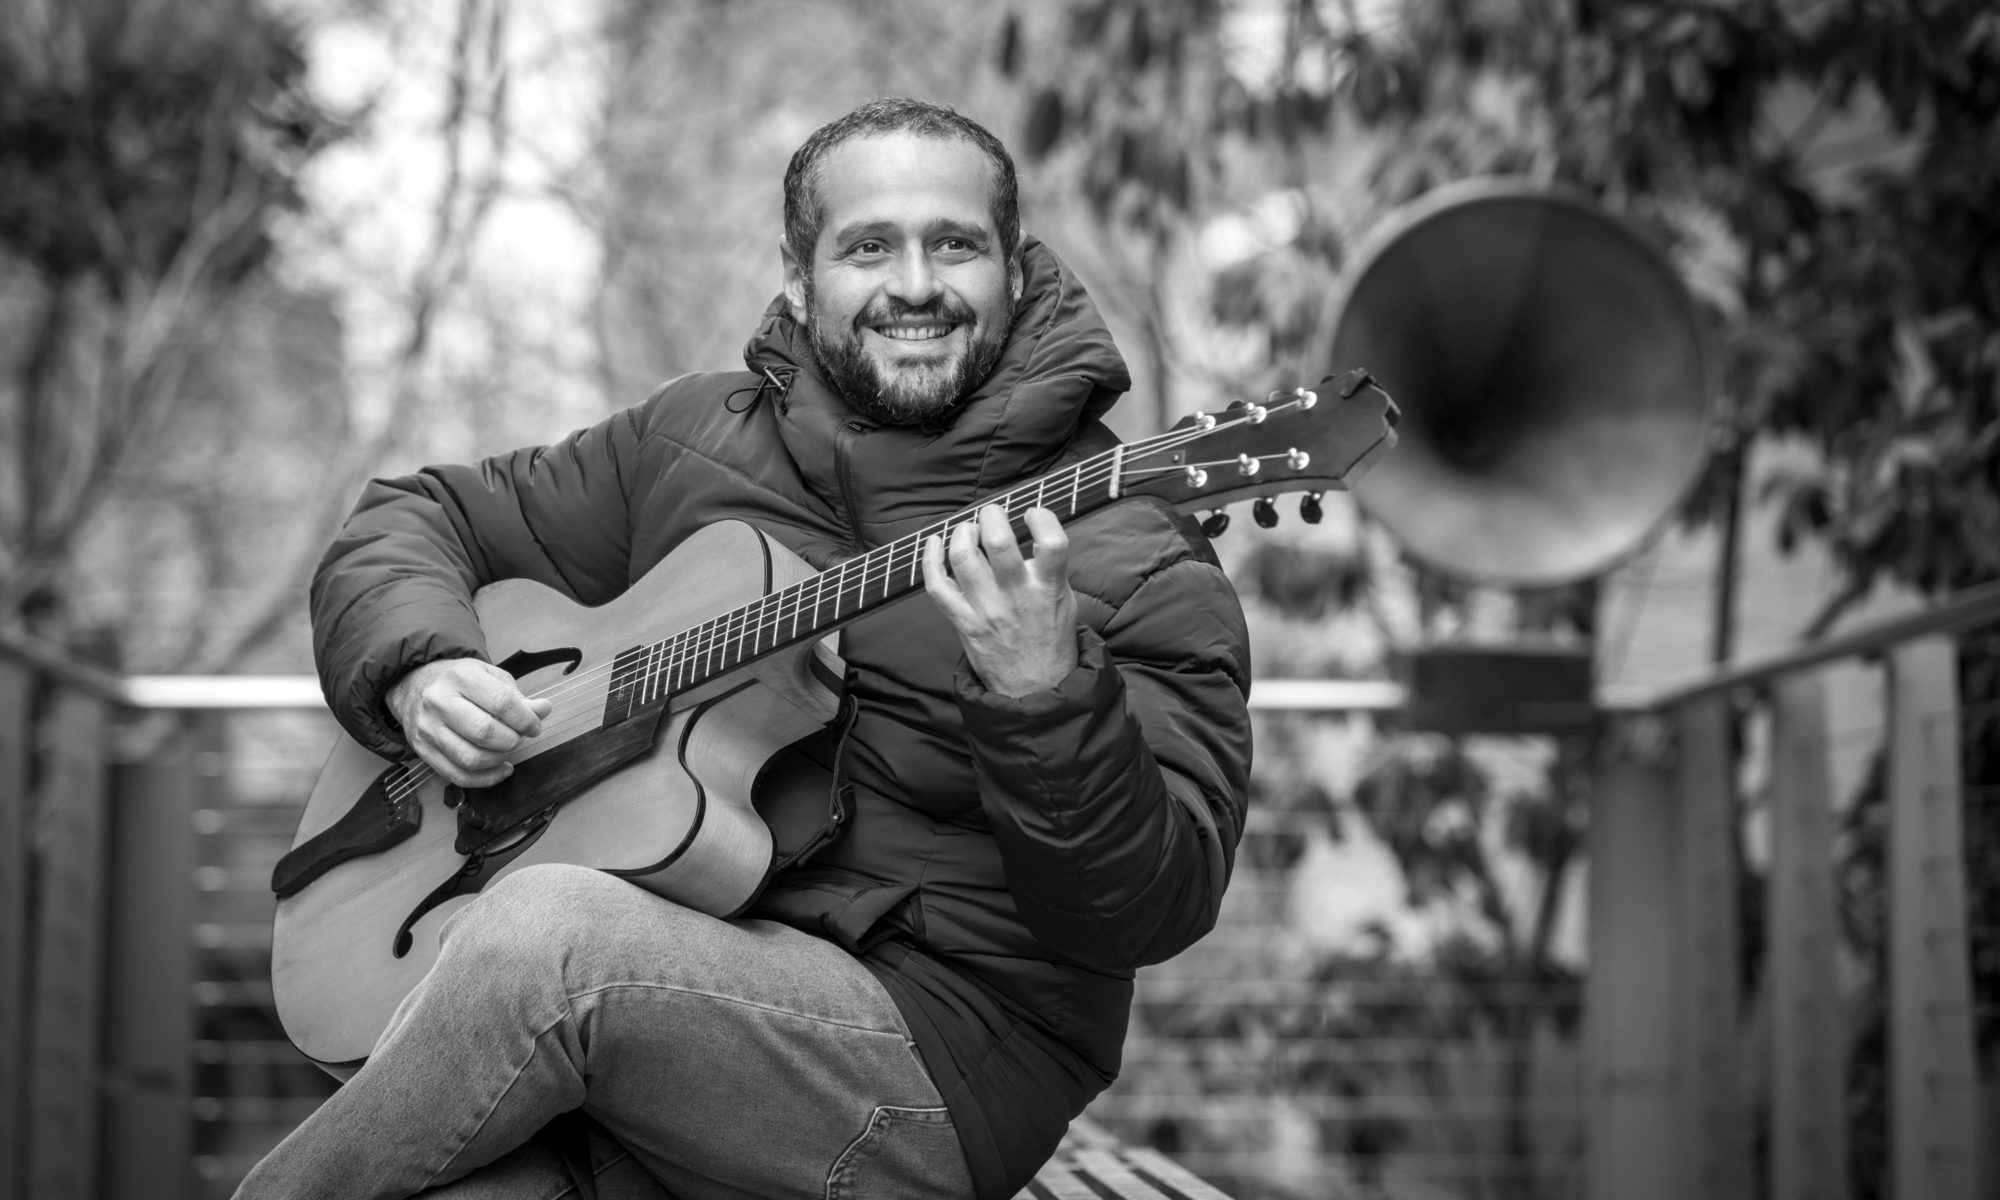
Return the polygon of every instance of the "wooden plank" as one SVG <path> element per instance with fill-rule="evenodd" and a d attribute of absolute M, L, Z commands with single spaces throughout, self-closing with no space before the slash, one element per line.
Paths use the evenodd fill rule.
<path fill-rule="evenodd" d="M 1126 1152 L 1126 1158 L 1135 1170 L 1177 1192 L 1187 1200 L 1231 1200 L 1224 1193 L 1158 1151 L 1148 1148 L 1134 1148 Z"/>
<path fill-rule="evenodd" d="M 0 1195 L 26 1195 L 27 1016 L 29 863 L 29 769 L 33 748 L 33 727 L 30 710 L 31 674 L 25 666 L 0 657 Z"/>
<path fill-rule="evenodd" d="M 1888 855 L 1892 1195 L 1930 1200 L 1973 1200 L 1976 1182 L 1976 1060 L 1973 1049 L 1961 808 L 1962 802 L 1956 647 L 1947 639 L 1935 636 L 1904 644 L 1889 655 L 1890 721 Z"/>
<path fill-rule="evenodd" d="M 1678 1200 L 1693 1193 L 1683 1187 L 1675 1117 L 1680 1059 L 1675 1008 L 1678 889 L 1679 827 L 1675 817 L 1668 735 L 1661 721 L 1643 718 L 1621 723 L 1608 738 L 1596 766 L 1588 831 L 1588 968 L 1584 982 L 1586 1136 L 1584 1195 L 1632 1200 Z"/>
<path fill-rule="evenodd" d="M 1072 1156 L 1072 1161 L 1080 1173 L 1085 1175 L 1124 1200 L 1172 1200 L 1168 1196 L 1139 1177 L 1117 1151 L 1097 1149 L 1080 1151 Z"/>
<path fill-rule="evenodd" d="M 105 1200 L 186 1200 L 194 1194 L 193 1092 L 195 956 L 189 933 L 196 921 L 194 808 L 218 781 L 202 776 L 197 764 L 213 761 L 214 720 L 205 716 L 159 746 L 146 760 L 121 766 L 114 775 L 114 819 L 110 831 L 109 908 L 101 1197 Z"/>
<path fill-rule="evenodd" d="M 1833 786 L 1829 748 L 1826 687 L 1821 672 L 1781 680 L 1773 692 L 1773 763 L 1767 972 L 1771 1027 L 1770 1196 L 1843 1200 L 1847 1197 L 1844 1035 L 1838 964 L 1839 943 L 1834 882 Z"/>
<path fill-rule="evenodd" d="M 1684 1195 L 1698 1195 L 1713 1200 L 1744 1200 L 1751 1194 L 1753 1151 L 1751 1122 L 1745 1119 L 1739 1064 L 1740 926 L 1733 704 L 1729 693 L 1708 693 L 1676 709 L 1680 754 L 1675 776 L 1680 914 L 1678 1007 L 1682 1026 L 1679 1119 L 1686 1174 Z"/>
<path fill-rule="evenodd" d="M 1046 1164 L 1037 1174 L 1029 1187 L 1017 1195 L 1017 1200 L 1102 1200 L 1101 1196 L 1082 1179 L 1071 1164 L 1060 1158 Z"/>
<path fill-rule="evenodd" d="M 29 1191 L 38 1200 L 95 1200 L 98 1154 L 99 1016 L 101 1012 L 105 850 L 107 703 L 73 688 L 64 688 L 54 699 L 52 750 L 37 798 L 37 834 L 41 851 L 34 942 L 35 969 L 31 1003 Z"/>

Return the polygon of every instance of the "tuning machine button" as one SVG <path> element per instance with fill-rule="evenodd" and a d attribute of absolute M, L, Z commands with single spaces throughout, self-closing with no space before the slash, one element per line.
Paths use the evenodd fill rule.
<path fill-rule="evenodd" d="M 1267 529 L 1275 527 L 1278 522 L 1278 516 L 1275 505 L 1270 497 L 1260 497 L 1254 503 L 1252 509 L 1253 519 L 1259 527 Z"/>
<path fill-rule="evenodd" d="M 1322 493 L 1316 491 L 1305 494 L 1300 500 L 1300 515 L 1307 524 L 1319 524 L 1323 518 L 1323 508 L 1321 502 Z"/>
<path fill-rule="evenodd" d="M 1220 508 L 1212 512 L 1200 522 L 1200 526 L 1204 535 L 1212 539 L 1220 536 L 1228 527 L 1230 520 L 1229 514 Z"/>

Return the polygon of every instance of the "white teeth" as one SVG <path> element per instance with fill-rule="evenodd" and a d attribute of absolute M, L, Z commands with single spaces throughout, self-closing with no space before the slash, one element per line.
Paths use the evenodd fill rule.
<path fill-rule="evenodd" d="M 946 325 L 931 325 L 916 327 L 886 326 L 877 327 L 877 333 L 894 340 L 913 341 L 935 340 L 947 336 L 954 326 Z"/>

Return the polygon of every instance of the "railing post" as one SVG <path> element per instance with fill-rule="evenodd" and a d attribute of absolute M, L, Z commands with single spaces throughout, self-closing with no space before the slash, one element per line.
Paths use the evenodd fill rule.
<path fill-rule="evenodd" d="M 193 1025 L 195 892 L 196 838 L 192 815 L 205 782 L 196 771 L 196 759 L 213 741 L 214 719 L 198 715 L 145 758 L 117 768 L 110 845 L 110 923 L 107 979 L 102 1200 L 184 1200 L 193 1194 Z"/>
<path fill-rule="evenodd" d="M 1777 1200 L 1847 1200 L 1844 1031 L 1840 993 L 1834 876 L 1833 798 L 1824 675 L 1814 672 L 1785 677 L 1773 687 L 1773 762 L 1767 970 L 1771 1038 L 1770 1195 Z"/>
<path fill-rule="evenodd" d="M 31 1007 L 29 1187 L 26 1194 L 41 1200 L 94 1200 L 97 1164 L 99 1037 L 102 985 L 108 704 L 78 689 L 60 689 L 53 705 L 54 739 L 37 797 L 37 841 L 41 845 Z"/>
<path fill-rule="evenodd" d="M 1600 749 L 1587 834 L 1589 910 L 1588 967 L 1585 978 L 1586 1196 L 1627 1200 L 1678 1200 L 1687 1195 L 1675 1116 L 1681 1062 L 1674 1000 L 1677 974 L 1675 947 L 1679 904 L 1676 886 L 1679 845 L 1671 771 L 1663 737 L 1647 738 L 1658 724 L 1641 720 L 1615 727 Z"/>
<path fill-rule="evenodd" d="M 1738 1200 L 1750 1194 L 1751 1138 L 1741 1097 L 1739 1031 L 1740 947 L 1733 706 L 1728 691 L 1717 691 L 1685 702 L 1674 711 L 1680 751 L 1675 777 L 1680 915 L 1678 1003 L 1682 1014 L 1681 1045 L 1680 1135 L 1688 1171 L 1685 1195 L 1714 1200 Z"/>
<path fill-rule="evenodd" d="M 32 676 L 28 668 L 0 657 L 0 1195 L 26 1195 L 27 1000 L 29 869 L 29 798 L 27 792 L 33 748 L 33 726 L 29 709 Z"/>
<path fill-rule="evenodd" d="M 1975 1192 L 1977 1066 L 1972 1043 L 1972 1009 L 1963 864 L 1961 767 L 1955 645 L 1934 635 L 1902 644 L 1889 654 L 1889 1028 L 1892 1176 L 1895 1196 L 1942 1200 L 1972 1200 Z"/>

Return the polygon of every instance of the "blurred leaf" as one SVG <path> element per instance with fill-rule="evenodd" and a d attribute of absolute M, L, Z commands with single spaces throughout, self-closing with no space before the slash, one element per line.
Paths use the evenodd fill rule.
<path fill-rule="evenodd" d="M 1041 159 L 1048 154 L 1064 131 L 1064 105 L 1062 97 L 1053 87 L 1043 87 L 1037 91 L 1030 103 L 1023 133 L 1023 151 L 1030 161 Z"/>
<path fill-rule="evenodd" d="M 998 69 L 1004 78 L 1011 79 L 1016 77 L 1019 69 L 1020 41 L 1020 18 L 1015 10 L 1010 7 L 1004 12 L 999 34 L 996 61 Z"/>

